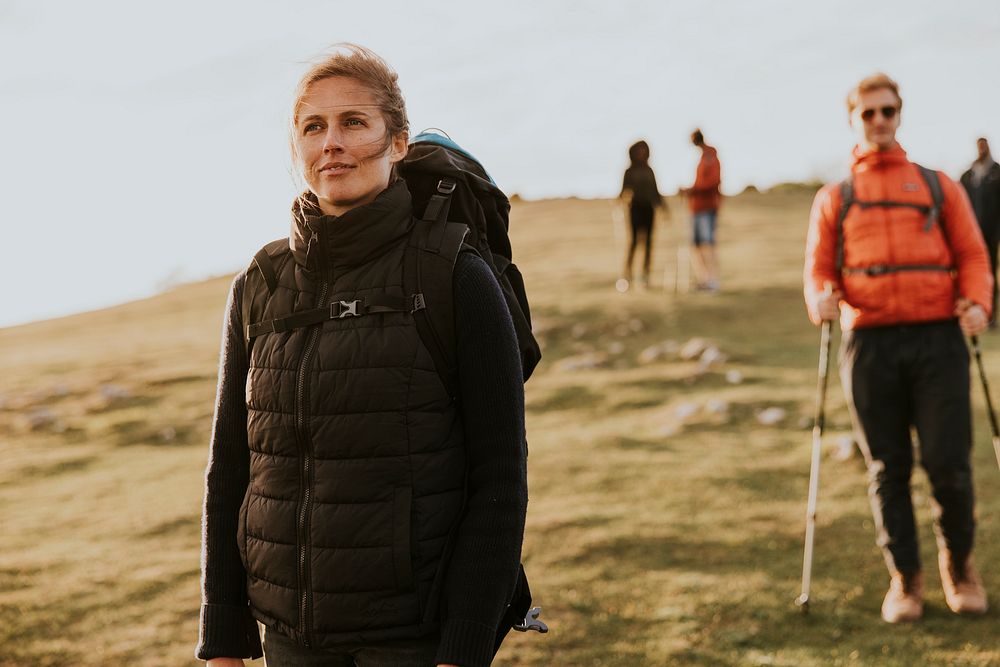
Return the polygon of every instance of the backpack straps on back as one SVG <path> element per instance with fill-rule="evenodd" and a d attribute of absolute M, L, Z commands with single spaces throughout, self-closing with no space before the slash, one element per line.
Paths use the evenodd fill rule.
<path fill-rule="evenodd" d="M 836 225 L 836 254 L 835 265 L 837 276 L 841 274 L 844 262 L 844 221 L 848 213 L 850 208 L 854 203 L 854 196 L 853 177 L 849 177 L 840 183 L 841 204 Z"/>
<path fill-rule="evenodd" d="M 935 222 L 939 220 L 943 207 L 943 193 L 937 172 L 918 164 L 916 165 L 927 185 L 930 191 L 932 198 L 932 205 L 928 211 L 924 231 L 929 232 Z M 944 225 L 941 225 L 942 233 L 945 233 Z"/>
<path fill-rule="evenodd" d="M 422 295 L 426 307 L 414 311 L 414 321 L 420 336 L 432 357 L 436 369 L 452 399 L 458 398 L 457 361 L 453 295 L 453 274 L 458 255 L 464 249 L 470 249 L 463 244 L 470 230 L 466 224 L 446 222 L 439 213 L 435 221 L 420 220 L 415 224 L 404 256 L 403 275 L 404 289 Z M 448 192 L 442 196 L 445 215 L 447 212 Z"/>
<path fill-rule="evenodd" d="M 288 237 L 269 242 L 256 253 L 251 264 L 248 268 L 241 303 L 241 314 L 243 329 L 245 351 L 249 360 L 252 337 L 249 332 L 250 325 L 256 321 L 255 312 L 263 311 L 263 306 L 274 292 L 278 284 L 277 273 L 272 256 L 288 249 Z"/>

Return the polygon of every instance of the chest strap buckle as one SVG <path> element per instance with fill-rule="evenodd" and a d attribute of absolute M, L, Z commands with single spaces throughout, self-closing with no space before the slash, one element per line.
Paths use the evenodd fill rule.
<path fill-rule="evenodd" d="M 354 300 L 352 301 L 335 301 L 330 304 L 330 318 L 335 319 L 349 317 L 355 317 L 360 316 L 358 309 L 361 300 Z"/>

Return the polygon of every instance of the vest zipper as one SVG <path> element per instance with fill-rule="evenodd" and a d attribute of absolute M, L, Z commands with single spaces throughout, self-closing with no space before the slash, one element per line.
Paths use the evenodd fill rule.
<path fill-rule="evenodd" d="M 301 455 L 301 471 L 302 487 L 300 508 L 298 518 L 298 574 L 300 586 L 299 618 L 303 642 L 307 648 L 312 645 L 312 603 L 311 576 L 309 558 L 310 546 L 309 542 L 312 494 L 313 490 L 313 466 L 311 440 L 307 422 L 308 386 L 307 377 L 312 356 L 323 325 L 313 325 L 309 330 L 298 370 L 296 389 L 296 427 Z M 332 279 L 322 281 L 316 307 L 323 308 Z"/>

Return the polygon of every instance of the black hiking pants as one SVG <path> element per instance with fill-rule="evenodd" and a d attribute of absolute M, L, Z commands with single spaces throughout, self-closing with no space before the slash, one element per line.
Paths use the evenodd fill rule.
<path fill-rule="evenodd" d="M 935 503 L 935 530 L 939 541 L 961 562 L 972 550 L 975 523 L 973 515 L 974 501 L 970 457 L 972 439 L 970 393 L 969 354 L 957 321 L 950 321 L 871 328 L 844 332 L 840 350 L 841 376 L 859 443 L 869 471 L 869 492 L 878 542 L 891 571 L 911 572 L 921 568 L 910 488 L 914 454 L 910 428 L 915 427 L 919 444 L 919 459 L 929 478 Z"/>
<path fill-rule="evenodd" d="M 625 277 L 630 280 L 632 276 L 632 267 L 636 248 L 642 238 L 644 245 L 643 277 L 648 281 L 651 265 L 652 240 L 653 232 L 654 208 L 650 203 L 633 201 L 630 207 L 630 223 L 631 233 L 629 247 L 627 251 L 625 270 Z"/>

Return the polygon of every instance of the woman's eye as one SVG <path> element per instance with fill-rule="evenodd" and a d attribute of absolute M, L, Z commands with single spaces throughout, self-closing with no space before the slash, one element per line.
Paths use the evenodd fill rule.
<path fill-rule="evenodd" d="M 303 129 L 303 133 L 308 134 L 317 131 L 321 129 L 321 124 L 314 122 L 305 125 Z"/>
<path fill-rule="evenodd" d="M 352 118 L 345 121 L 345 125 L 352 127 L 364 127 L 365 123 L 360 119 L 356 118 Z"/>

